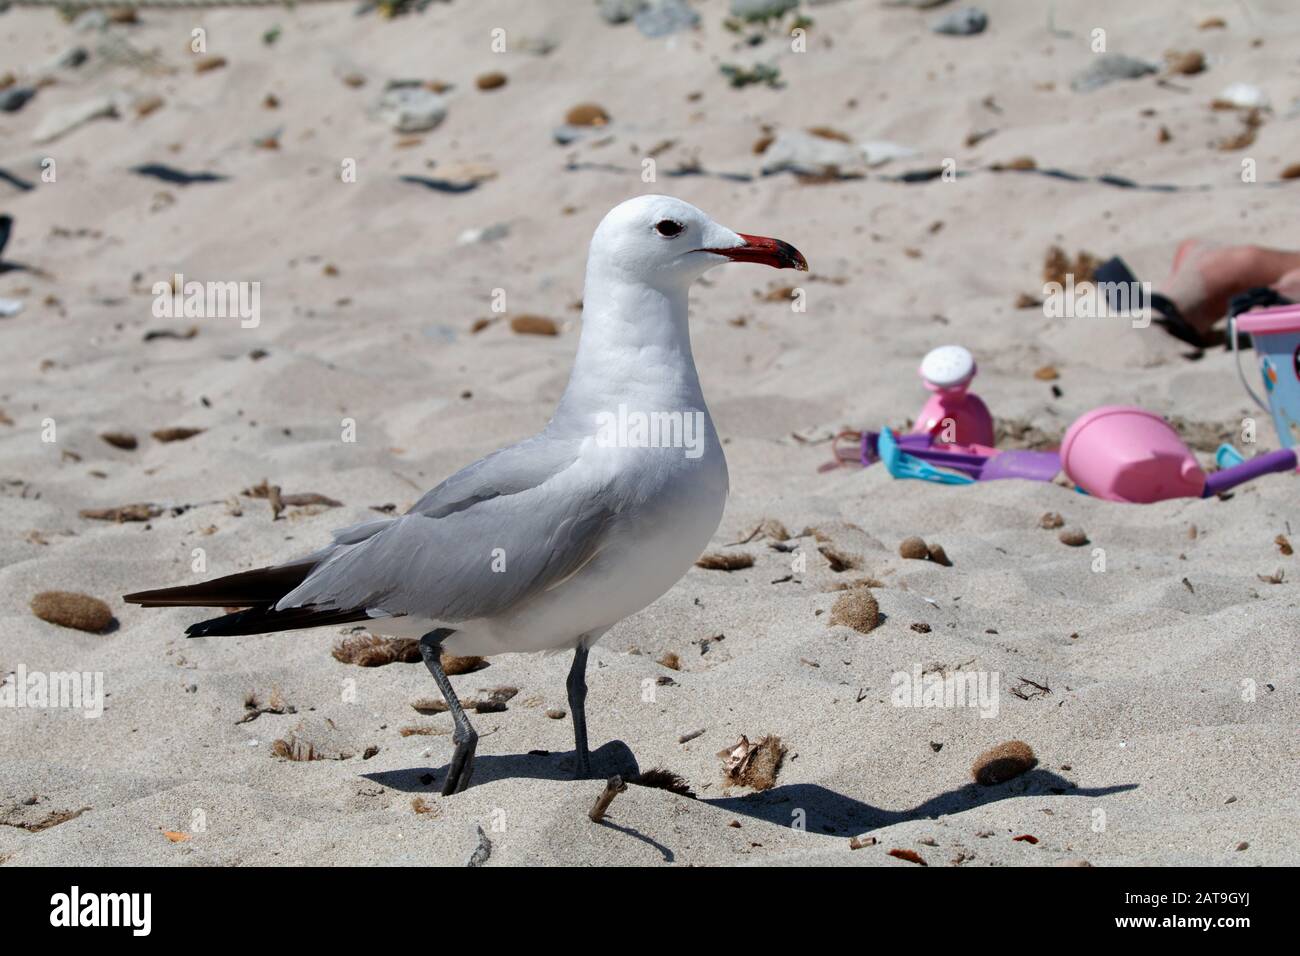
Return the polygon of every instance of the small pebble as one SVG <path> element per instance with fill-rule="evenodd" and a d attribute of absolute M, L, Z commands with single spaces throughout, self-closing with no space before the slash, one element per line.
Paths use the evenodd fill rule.
<path fill-rule="evenodd" d="M 1061 530 L 1057 537 L 1062 543 L 1072 547 L 1079 547 L 1088 544 L 1089 540 L 1087 535 L 1082 528 L 1075 526 Z"/>
<path fill-rule="evenodd" d="M 1040 517 L 1039 522 L 1039 527 L 1043 529 L 1050 530 L 1061 529 L 1064 525 L 1064 519 L 1059 513 L 1053 512 L 1047 512 Z"/>
<path fill-rule="evenodd" d="M 1166 54 L 1166 66 L 1169 73 L 1175 75 L 1194 75 L 1202 72 L 1207 68 L 1204 54 L 1198 50 L 1191 50 L 1185 52 L 1171 51 Z"/>
<path fill-rule="evenodd" d="M 482 74 L 475 79 L 476 87 L 480 90 L 486 91 L 501 88 L 507 84 L 507 78 L 505 74 L 500 72 L 491 72 Z"/>
<path fill-rule="evenodd" d="M 510 324 L 511 330 L 518 334 L 554 336 L 559 335 L 559 327 L 555 321 L 543 316 L 524 314 L 512 318 Z"/>
<path fill-rule="evenodd" d="M 204 73 L 225 67 L 228 61 L 223 57 L 214 55 L 203 58 L 195 62 L 195 73 Z"/>
<path fill-rule="evenodd" d="M 952 563 L 941 545 L 932 543 L 928 545 L 928 556 L 931 561 L 945 567 L 951 567 Z"/>
<path fill-rule="evenodd" d="M 610 121 L 610 117 L 603 108 L 598 105 L 590 103 L 585 103 L 572 107 L 565 116 L 565 123 L 570 126 L 589 127 L 606 126 Z"/>

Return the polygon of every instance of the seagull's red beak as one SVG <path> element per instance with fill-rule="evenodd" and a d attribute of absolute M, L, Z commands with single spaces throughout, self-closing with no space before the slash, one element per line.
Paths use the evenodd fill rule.
<path fill-rule="evenodd" d="M 745 244 L 737 247 L 702 250 L 727 257 L 734 261 L 762 263 L 779 269 L 790 268 L 806 272 L 809 268 L 804 256 L 793 246 L 779 239 L 742 234 L 738 234 Z"/>

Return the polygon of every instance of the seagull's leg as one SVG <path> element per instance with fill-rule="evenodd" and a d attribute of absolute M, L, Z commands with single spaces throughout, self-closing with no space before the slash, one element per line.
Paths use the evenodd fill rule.
<path fill-rule="evenodd" d="M 591 773 L 585 713 L 585 701 L 587 693 L 585 674 L 588 656 L 588 650 L 585 643 L 579 643 L 575 650 L 573 661 L 566 683 L 569 703 L 574 725 L 576 760 L 575 779 L 589 778 Z"/>
<path fill-rule="evenodd" d="M 433 676 L 448 706 L 455 726 L 453 737 L 455 748 L 447 773 L 442 792 L 444 796 L 464 791 L 471 778 L 478 735 L 471 726 L 448 678 L 440 663 L 441 643 L 450 632 L 442 628 L 424 635 L 420 640 L 420 651 L 426 665 Z"/>

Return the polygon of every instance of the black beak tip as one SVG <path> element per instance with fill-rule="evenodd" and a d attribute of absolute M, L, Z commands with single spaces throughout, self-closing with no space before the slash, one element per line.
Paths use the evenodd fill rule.
<path fill-rule="evenodd" d="M 792 245 L 782 240 L 776 240 L 780 260 L 782 268 L 791 268 L 798 271 L 809 272 L 809 266 L 803 255 Z"/>

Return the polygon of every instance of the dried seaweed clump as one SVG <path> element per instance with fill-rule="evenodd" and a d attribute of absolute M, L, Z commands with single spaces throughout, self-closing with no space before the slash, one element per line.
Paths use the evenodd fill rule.
<path fill-rule="evenodd" d="M 354 756 L 354 752 L 342 742 L 342 737 L 333 721 L 328 718 L 308 717 L 298 723 L 285 738 L 274 740 L 271 745 L 271 755 L 288 761 L 345 760 Z"/>
<path fill-rule="evenodd" d="M 728 785 L 746 786 L 758 791 L 770 789 L 774 785 L 787 750 L 777 735 L 767 735 L 756 743 L 751 743 L 746 736 L 742 736 L 737 744 L 718 753 L 723 762 L 724 779 Z"/>
<path fill-rule="evenodd" d="M 869 633 L 879 625 L 879 607 L 877 601 L 868 588 L 863 587 L 845 591 L 833 604 L 829 621 L 830 626 L 843 625 L 848 626 L 861 633 Z"/>
<path fill-rule="evenodd" d="M 345 639 L 336 644 L 332 651 L 332 656 L 338 661 L 364 667 L 380 666 L 396 662 L 413 663 L 422 661 L 418 641 L 413 639 L 397 638 L 387 638 L 368 633 L 362 633 Z"/>
<path fill-rule="evenodd" d="M 456 675 L 468 673 L 482 669 L 488 666 L 486 659 L 479 656 L 457 656 L 444 653 L 440 656 L 441 665 L 447 675 Z M 415 659 L 419 660 L 418 647 Z"/>
<path fill-rule="evenodd" d="M 652 768 L 629 780 L 630 783 L 640 786 L 665 790 L 684 797 L 695 799 L 696 795 L 690 787 L 686 780 L 677 774 L 663 768 Z"/>
<path fill-rule="evenodd" d="M 709 570 L 733 571 L 749 568 L 755 563 L 752 555 L 742 552 L 729 553 L 725 552 L 708 552 L 700 557 L 695 563 L 697 567 Z"/>
<path fill-rule="evenodd" d="M 32 614 L 49 623 L 93 633 L 102 633 L 114 622 L 110 607 L 102 600 L 83 594 L 64 591 L 46 591 L 37 594 L 30 603 Z"/>
<path fill-rule="evenodd" d="M 1012 740 L 998 745 L 981 754 L 972 765 L 972 775 L 976 782 L 982 785 L 990 786 L 1005 782 L 1030 770 L 1037 765 L 1038 761 L 1031 748 L 1027 743 L 1019 740 Z"/>

